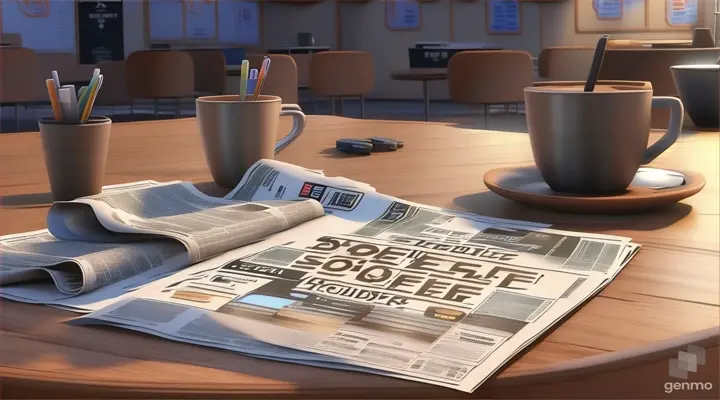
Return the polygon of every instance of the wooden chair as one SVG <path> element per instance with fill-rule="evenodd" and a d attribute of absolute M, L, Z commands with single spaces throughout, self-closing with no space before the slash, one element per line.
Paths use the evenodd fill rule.
<path fill-rule="evenodd" d="M 524 88 L 531 86 L 534 79 L 533 62 L 532 57 L 528 52 L 512 50 L 500 50 L 496 51 L 467 51 L 458 53 L 451 57 L 448 63 L 448 83 L 451 100 L 457 103 L 483 105 L 484 109 L 484 125 L 486 128 L 491 104 L 515 104 L 524 103 Z"/>
<path fill-rule="evenodd" d="M 192 58 L 194 69 L 194 87 L 196 93 L 201 94 L 219 95 L 225 93 L 226 81 L 226 62 L 224 54 L 220 50 L 202 49 L 196 50 L 188 50 L 186 51 Z"/>
<path fill-rule="evenodd" d="M 335 100 L 351 97 L 359 97 L 361 118 L 364 118 L 364 96 L 368 94 L 375 88 L 375 67 L 372 54 L 361 51 L 327 51 L 313 55 L 309 66 L 309 86 L 312 92 L 318 96 L 330 98 L 332 103 L 332 114 L 335 115 Z"/>
<path fill-rule="evenodd" d="M 720 55 L 720 48 L 710 48 L 706 49 L 696 48 L 644 48 L 640 49 L 607 49 L 599 75 L 599 80 L 626 80 L 651 82 L 654 96 L 678 96 L 670 68 L 674 65 L 685 64 L 714 64 Z M 664 109 L 657 109 L 652 112 L 651 127 L 658 129 L 666 129 L 669 121 L 669 111 Z M 687 128 L 692 126 L 690 119 L 686 116 L 685 120 Z"/>
<path fill-rule="evenodd" d="M 20 132 L 20 107 L 27 110 L 29 105 L 40 103 L 50 104 L 44 77 L 41 75 L 36 54 L 30 49 L 19 47 L 1 47 L 0 52 L 0 110 L 4 106 L 9 105 L 14 107 L 16 126 L 16 130 Z"/>
<path fill-rule="evenodd" d="M 191 56 L 186 52 L 182 51 L 146 50 L 131 53 L 125 62 L 125 75 L 127 92 L 131 99 L 152 99 L 154 104 L 154 115 L 158 117 L 159 99 L 174 99 L 176 104 L 176 116 L 180 117 L 180 98 L 195 98 L 195 82 L 193 61 Z"/>
<path fill-rule="evenodd" d="M 126 79 L 126 68 L 125 61 L 100 61 L 95 66 L 100 69 L 103 76 L 103 85 L 102 90 L 98 91 L 95 104 L 102 106 L 110 106 L 113 114 L 116 106 L 132 106 L 133 100 L 128 93 Z"/>
<path fill-rule="evenodd" d="M 594 52 L 594 48 L 590 47 L 572 46 L 561 46 L 557 47 L 550 47 L 542 50 L 539 57 L 539 77 L 554 81 L 561 80 L 572 81 L 585 80 L 590 69 Z"/>
<path fill-rule="evenodd" d="M 275 54 L 268 55 L 258 54 L 250 54 L 245 57 L 248 59 L 251 68 L 260 69 L 264 57 L 269 57 L 271 61 L 270 71 L 262 89 L 262 94 L 277 96 L 281 98 L 284 104 L 298 104 L 298 73 L 296 64 L 293 58 L 289 55 Z"/>

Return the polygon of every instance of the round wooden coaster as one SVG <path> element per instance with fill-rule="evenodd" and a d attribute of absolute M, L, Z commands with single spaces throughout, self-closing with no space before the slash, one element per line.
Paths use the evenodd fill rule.
<path fill-rule="evenodd" d="M 663 189 L 655 189 L 637 186 L 630 186 L 622 193 L 611 195 L 583 195 L 555 192 L 545 183 L 535 165 L 522 167 L 494 169 L 486 173 L 483 179 L 486 186 L 495 193 L 508 199 L 530 206 L 564 212 L 590 214 L 617 214 L 640 213 L 651 211 L 667 207 L 699 192 L 704 186 L 706 182 L 701 173 L 683 171 L 675 171 L 685 175 L 685 184 L 676 187 Z"/>

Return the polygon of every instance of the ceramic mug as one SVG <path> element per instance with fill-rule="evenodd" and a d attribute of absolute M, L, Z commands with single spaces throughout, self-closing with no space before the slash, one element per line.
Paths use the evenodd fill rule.
<path fill-rule="evenodd" d="M 583 83 L 525 87 L 526 116 L 534 160 L 544 179 L 551 189 L 561 192 L 592 194 L 605 194 L 621 192 L 629 186 L 640 166 L 649 163 L 666 150 L 677 140 L 681 130 L 684 110 L 679 99 L 672 97 L 653 97 L 651 88 L 637 84 L 598 84 L 593 92 L 583 92 Z M 647 147 L 651 125 L 651 109 L 660 107 L 671 109 L 671 114 L 667 133 L 653 145 Z"/>
<path fill-rule="evenodd" d="M 281 98 L 276 96 L 260 95 L 258 99 L 241 101 L 238 95 L 200 96 L 196 101 L 197 122 L 202 136 L 207 164 L 214 180 L 220 187 L 235 188 L 247 170 L 256 162 L 262 159 L 273 159 L 275 154 L 296 139 L 304 130 L 306 117 L 297 104 L 281 104 Z M 293 119 L 293 126 L 289 133 L 281 139 L 276 141 L 279 120 L 282 115 L 291 115 Z"/>

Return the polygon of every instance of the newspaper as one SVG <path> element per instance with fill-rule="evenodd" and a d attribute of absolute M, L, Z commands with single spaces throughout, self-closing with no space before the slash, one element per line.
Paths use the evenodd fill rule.
<path fill-rule="evenodd" d="M 4 285 L 1 296 L 21 301 L 53 304 L 79 310 L 90 310 L 100 308 L 121 294 L 134 290 L 151 281 L 192 264 L 263 239 L 269 236 L 323 215 L 323 208 L 315 200 L 250 202 L 216 198 L 205 195 L 188 182 L 167 182 L 144 181 L 135 183 L 105 187 L 101 194 L 53 204 L 49 210 L 47 230 L 0 237 L 0 284 Z"/>
<path fill-rule="evenodd" d="M 335 181 L 319 173 L 275 161 L 260 161 L 225 199 L 243 201 L 313 199 L 322 204 L 328 215 L 292 228 L 264 241 L 225 254 L 159 280 L 128 294 L 113 304 L 74 321 L 79 324 L 107 324 L 150 333 L 170 339 L 231 350 L 254 356 L 331 368 L 357 370 L 439 385 L 470 393 L 537 338 L 606 286 L 639 249 L 629 238 L 554 230 L 542 225 L 490 218 L 422 205 L 383 195 L 347 180 Z"/>

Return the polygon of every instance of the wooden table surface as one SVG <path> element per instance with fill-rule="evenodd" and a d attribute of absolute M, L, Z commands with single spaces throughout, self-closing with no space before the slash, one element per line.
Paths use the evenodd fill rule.
<path fill-rule="evenodd" d="M 668 380 L 668 359 L 689 342 L 717 350 L 720 298 L 719 242 L 720 243 L 719 133 L 688 134 L 652 165 L 701 171 L 708 181 L 703 191 L 666 211 L 634 216 L 579 216 L 538 211 L 513 203 L 487 191 L 481 178 L 488 169 L 533 163 L 527 135 L 463 129 L 448 124 L 353 119 L 310 115 L 305 134 L 283 151 L 276 158 L 313 169 L 323 169 L 327 175 L 340 175 L 372 184 L 378 191 L 422 203 L 462 209 L 492 216 L 551 223 L 560 228 L 630 236 L 644 247 L 611 285 L 497 376 L 473 393 L 473 397 L 668 397 L 662 383 Z M 336 371 L 255 359 L 220 350 L 193 346 L 113 328 L 77 327 L 62 323 L 76 315 L 48 307 L 0 301 L 0 397 L 390 398 L 466 397 L 466 394 L 432 386 L 366 374 Z M 189 180 L 208 192 L 220 194 L 210 181 L 194 119 L 114 124 L 105 184 L 147 180 Z M 38 133 L 0 135 L 0 235 L 43 228 L 50 197 Z M 340 155 L 333 148 L 336 139 L 387 136 L 405 141 L 405 149 L 365 157 Z M 703 371 L 717 371 L 717 351 L 709 351 L 706 365 L 692 376 L 715 380 L 714 391 L 696 392 L 693 397 L 717 398 L 717 376 L 710 378 Z M 283 131 L 289 129 L 288 119 L 281 122 Z"/>

